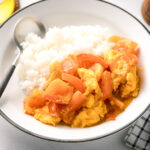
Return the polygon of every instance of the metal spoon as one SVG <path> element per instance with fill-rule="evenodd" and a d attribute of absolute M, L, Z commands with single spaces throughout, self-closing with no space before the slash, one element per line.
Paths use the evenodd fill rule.
<path fill-rule="evenodd" d="M 19 59 L 23 51 L 23 48 L 21 44 L 21 43 L 26 40 L 25 39 L 28 34 L 32 32 L 33 33 L 37 34 L 38 36 L 42 37 L 44 36 L 46 31 L 44 25 L 38 20 L 34 18 L 30 17 L 27 17 L 22 19 L 16 24 L 14 32 L 14 38 L 15 42 L 19 49 L 18 53 L 12 64 L 4 78 L 0 85 L 0 97 L 1 97 L 11 77 L 15 69 Z"/>

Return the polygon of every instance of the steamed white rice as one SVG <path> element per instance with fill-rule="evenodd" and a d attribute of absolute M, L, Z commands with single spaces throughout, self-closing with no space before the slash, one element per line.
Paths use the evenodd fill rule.
<path fill-rule="evenodd" d="M 42 88 L 46 80 L 49 75 L 50 74 L 49 69 L 50 64 L 57 60 L 57 61 L 61 61 L 66 58 L 69 54 L 90 53 L 97 55 L 111 48 L 112 44 L 112 43 L 108 42 L 108 38 L 111 34 L 111 33 L 108 28 L 104 27 L 106 28 L 96 25 L 98 26 L 69 26 L 61 28 L 53 27 L 55 28 L 50 28 L 48 32 L 46 34 L 45 38 L 42 39 L 36 35 L 32 33 L 29 34 L 26 39 L 24 43 L 22 43 L 24 50 L 19 63 L 18 66 L 19 81 L 22 89 L 26 93 L 30 93 L 33 89 L 38 88 Z"/>

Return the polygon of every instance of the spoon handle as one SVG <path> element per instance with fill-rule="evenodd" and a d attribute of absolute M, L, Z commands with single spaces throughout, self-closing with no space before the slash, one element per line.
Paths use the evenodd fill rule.
<path fill-rule="evenodd" d="M 11 77 L 14 71 L 19 60 L 21 54 L 20 51 L 19 52 L 16 57 L 14 61 L 6 74 L 0 85 L 0 99 L 2 95 Z"/>
<path fill-rule="evenodd" d="M 4 79 L 0 85 L 0 97 L 1 97 L 10 79 L 16 67 L 15 65 L 12 65 L 9 69 Z"/>

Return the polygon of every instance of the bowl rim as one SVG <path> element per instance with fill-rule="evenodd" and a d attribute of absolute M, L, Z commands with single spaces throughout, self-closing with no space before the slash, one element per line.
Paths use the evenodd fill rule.
<path fill-rule="evenodd" d="M 146 111 L 150 106 L 150 104 L 149 104 L 142 113 L 138 116 L 131 122 L 121 128 L 110 133 L 106 135 L 100 136 L 101 137 L 88 138 L 81 140 L 66 140 L 53 138 L 49 138 L 45 136 L 44 136 L 34 133 L 33 132 L 26 129 L 16 123 L 12 120 L 0 109 L 0 115 L 11 124 L 18 129 L 32 136 L 45 140 L 57 142 L 70 143 L 76 143 L 87 142 L 100 139 L 104 138 L 108 136 L 110 136 L 122 130 L 127 128 L 128 127 L 144 114 Z M 149 35 L 150 35 L 150 32 L 144 24 L 137 18 L 132 14 L 126 10 L 121 7 L 114 4 L 106 1 L 104 0 L 96 0 L 114 7 L 118 9 L 119 9 L 127 14 L 134 19 L 146 30 Z M 27 6 L 22 8 L 23 9 L 20 9 L 13 14 L 4 22 L 0 25 L 0 29 L 13 17 L 24 10 L 33 5 L 35 5 L 39 3 L 41 3 L 47 0 L 41 0 L 36 2 L 35 2 Z"/>

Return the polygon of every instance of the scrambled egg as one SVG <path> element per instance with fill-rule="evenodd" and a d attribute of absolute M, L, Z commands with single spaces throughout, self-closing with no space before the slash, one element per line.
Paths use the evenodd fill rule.
<path fill-rule="evenodd" d="M 125 60 L 121 59 L 121 53 L 119 51 L 113 50 L 109 50 L 106 52 L 105 59 L 109 65 L 112 72 L 113 86 L 114 91 L 116 91 L 120 84 L 125 82 L 125 78 L 127 73 L 129 70 L 129 66 L 126 62 Z"/>
<path fill-rule="evenodd" d="M 46 124 L 52 125 L 55 126 L 61 121 L 61 118 L 59 117 L 52 117 L 49 112 L 48 106 L 46 104 L 43 108 L 37 109 L 36 110 L 34 116 L 34 118 Z"/>
<path fill-rule="evenodd" d="M 109 50 L 106 52 L 105 59 L 108 63 L 112 72 L 112 76 L 113 86 L 114 91 L 115 91 L 119 88 L 121 95 L 121 97 L 125 97 L 130 96 L 136 97 L 138 95 L 139 87 L 139 79 L 136 65 L 133 65 L 128 62 L 128 61 L 123 58 L 123 54 L 121 52 L 114 50 Z"/>
<path fill-rule="evenodd" d="M 86 107 L 81 110 L 83 111 L 80 111 L 78 115 L 74 118 L 72 125 L 72 127 L 75 127 L 82 128 L 94 125 L 99 122 L 103 120 L 105 115 L 107 112 L 107 108 L 104 102 L 105 101 L 97 101 L 94 107 L 88 108 L 86 108 Z"/>
<path fill-rule="evenodd" d="M 96 63 L 93 68 L 90 69 L 93 70 L 95 74 L 97 81 L 99 81 L 100 80 L 104 69 L 103 68 L 101 64 Z"/>
<path fill-rule="evenodd" d="M 95 94 L 99 97 L 101 97 L 103 95 L 100 88 L 95 74 L 92 70 L 83 68 L 79 68 L 78 71 L 78 73 L 81 79 L 85 84 L 86 88 L 86 90 L 84 94 L 87 95 L 92 94 L 90 93 L 95 92 Z"/>
<path fill-rule="evenodd" d="M 136 66 L 132 66 L 134 67 L 131 67 L 130 72 L 128 72 L 126 78 L 126 83 L 122 85 L 121 85 L 120 89 L 121 93 L 121 96 L 124 97 L 130 96 L 135 97 L 138 95 L 139 87 L 139 78 L 137 76 L 137 70 Z"/>

